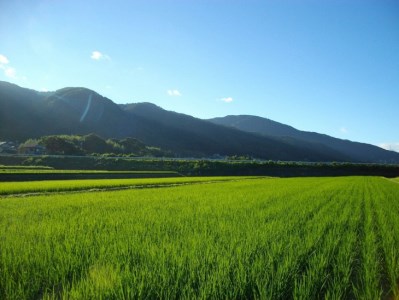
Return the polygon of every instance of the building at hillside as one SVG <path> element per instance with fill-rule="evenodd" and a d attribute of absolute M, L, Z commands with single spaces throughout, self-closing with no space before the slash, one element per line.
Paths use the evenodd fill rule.
<path fill-rule="evenodd" d="M 10 141 L 0 141 L 0 154 L 16 154 L 18 149 L 18 144 L 15 143 Z"/>
<path fill-rule="evenodd" d="M 40 145 L 39 145 L 37 141 L 30 141 L 20 145 L 18 149 L 18 153 L 20 154 L 29 155 L 42 155 L 46 154 L 46 149 L 44 146 Z"/>

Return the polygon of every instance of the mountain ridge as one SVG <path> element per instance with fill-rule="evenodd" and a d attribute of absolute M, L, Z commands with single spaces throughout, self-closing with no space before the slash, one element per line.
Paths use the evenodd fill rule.
<path fill-rule="evenodd" d="M 69 87 L 45 93 L 23 88 L 16 85 L 0 81 L 0 139 L 23 139 L 55 134 L 85 134 L 94 133 L 106 138 L 116 138 L 133 137 L 142 141 L 146 144 L 172 151 L 178 156 L 206 157 L 240 155 L 263 159 L 290 161 L 339 161 L 362 162 L 399 162 L 399 154 L 370 145 L 336 139 L 325 135 L 324 140 L 310 138 L 293 127 L 260 117 L 247 115 L 242 115 L 252 121 L 244 123 L 242 116 L 238 125 L 233 126 L 228 122 L 224 122 L 228 117 L 206 120 L 199 119 L 189 115 L 166 110 L 152 103 L 146 102 L 140 103 L 118 104 L 90 89 Z M 332 141 L 343 144 L 353 150 L 344 152 L 339 148 L 328 145 Z M 271 134 L 261 130 L 259 126 L 267 123 L 272 124 L 275 128 Z M 352 148 L 346 143 L 354 143 Z M 313 133 L 319 137 L 323 134 Z M 237 119 L 231 115 L 229 119 Z"/>
<path fill-rule="evenodd" d="M 396 154 L 391 151 L 380 151 L 385 149 L 383 149 L 370 144 L 340 139 L 323 134 L 315 132 L 301 131 L 291 126 L 274 121 L 269 119 L 256 116 L 246 115 L 230 115 L 225 117 L 208 119 L 211 122 L 224 126 L 236 128 L 247 132 L 256 133 L 265 136 L 283 135 L 292 138 L 301 140 L 312 143 L 327 145 L 332 149 L 342 153 L 353 159 L 356 157 L 362 161 L 373 161 L 378 160 L 378 156 L 382 155 L 384 160 L 389 160 L 392 153 L 392 156 L 396 156 Z"/>

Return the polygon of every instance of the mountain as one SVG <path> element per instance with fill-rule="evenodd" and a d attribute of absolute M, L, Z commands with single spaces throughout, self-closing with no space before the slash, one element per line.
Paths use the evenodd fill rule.
<path fill-rule="evenodd" d="M 135 137 L 141 139 L 146 143 L 158 143 L 157 145 L 173 151 L 179 153 L 184 149 L 183 154 L 188 155 L 202 155 L 211 156 L 216 154 L 223 155 L 248 155 L 261 158 L 276 160 L 302 160 L 306 161 L 313 160 L 320 161 L 333 159 L 342 161 L 346 159 L 339 153 L 333 151 L 325 152 L 309 149 L 308 145 L 296 145 L 271 137 L 262 137 L 256 134 L 246 133 L 237 129 L 216 125 L 210 122 L 192 117 L 187 115 L 165 110 L 151 103 L 124 104 L 119 106 L 134 119 L 140 119 L 152 124 L 149 128 L 155 128 L 156 130 L 141 136 L 139 132 L 135 132 Z"/>
<path fill-rule="evenodd" d="M 130 120 L 126 115 L 115 103 L 91 90 L 84 88 L 64 88 L 51 93 L 44 93 L 22 88 L 6 82 L 0 82 L 0 138 L 5 139 L 16 139 L 21 140 L 33 137 L 55 134 L 82 134 L 95 133 L 105 137 L 121 137 L 128 136 L 130 132 L 129 127 L 135 124 L 134 120 Z"/>
<path fill-rule="evenodd" d="M 399 162 L 399 154 L 381 149 L 377 151 L 374 146 L 355 143 L 352 151 L 342 151 L 342 147 L 331 147 L 328 142 L 316 139 L 307 139 L 288 133 L 297 132 L 294 128 L 268 120 L 273 124 L 279 124 L 278 128 L 284 128 L 284 133 L 274 129 L 275 134 L 261 132 L 262 118 L 254 117 L 255 127 L 248 127 L 253 121 L 239 122 L 240 126 L 233 125 L 229 122 L 221 124 L 230 117 L 211 120 L 203 120 L 187 115 L 165 110 L 151 103 L 139 103 L 118 105 L 109 99 L 89 89 L 68 87 L 52 92 L 43 93 L 20 87 L 16 85 L 0 81 L 0 140 L 21 140 L 55 134 L 85 134 L 94 133 L 104 138 L 117 138 L 132 137 L 140 140 L 149 145 L 172 151 L 180 156 L 210 157 L 216 155 L 247 155 L 263 159 L 293 161 L 335 161 L 370 162 L 393 161 Z M 337 139 L 336 144 L 347 143 Z M 329 141 L 334 138 L 323 136 Z"/>
<path fill-rule="evenodd" d="M 247 132 L 259 134 L 263 136 L 291 139 L 293 143 L 297 144 L 301 142 L 304 143 L 312 143 L 316 148 L 327 147 L 340 153 L 348 157 L 350 161 L 388 163 L 398 163 L 399 153 L 382 149 L 379 147 L 368 144 L 339 139 L 323 134 L 312 132 L 300 131 L 290 126 L 261 117 L 249 115 L 232 115 L 224 117 L 209 119 L 209 121 L 215 124 L 222 125 L 231 128 L 235 128 Z"/>
<path fill-rule="evenodd" d="M 48 112 L 55 118 L 54 123 L 55 125 L 53 129 L 54 133 L 84 134 L 95 133 L 105 138 L 122 138 L 130 136 L 140 128 L 146 128 L 146 123 L 136 119 L 132 118 L 125 112 L 119 106 L 109 99 L 100 95 L 93 91 L 85 88 L 66 88 L 58 90 L 52 95 L 46 98 Z"/>
<path fill-rule="evenodd" d="M 16 85 L 0 81 L 0 139 L 12 139 L 16 140 L 23 139 L 27 136 L 31 135 L 36 136 L 45 132 L 40 129 L 43 129 L 50 125 L 42 117 L 43 95 L 33 90 L 21 88 Z M 34 129 L 32 126 L 34 123 Z"/>

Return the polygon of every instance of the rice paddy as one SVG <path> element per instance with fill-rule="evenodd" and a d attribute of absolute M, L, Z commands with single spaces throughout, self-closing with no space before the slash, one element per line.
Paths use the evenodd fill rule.
<path fill-rule="evenodd" d="M 45 188 L 27 188 L 21 183 L 8 186 L 4 183 L 0 184 L 3 195 L 10 195 L 0 199 L 0 299 L 121 299 L 164 298 L 205 299 L 212 298 L 235 299 L 239 298 L 280 299 L 399 299 L 399 185 L 392 180 L 376 177 L 338 177 L 334 178 L 309 178 L 271 179 L 235 178 L 231 180 L 210 180 L 206 178 L 190 178 L 194 182 L 173 186 L 173 182 L 184 182 L 185 178 L 156 179 L 172 186 L 112 191 L 98 191 L 60 194 L 56 191 L 73 191 L 85 185 L 98 186 L 87 179 L 69 189 L 60 182 L 40 182 Z M 52 194 L 13 198 L 12 194 L 37 191 L 52 191 Z M 130 179 L 139 185 L 155 179 Z M 194 184 L 201 180 L 208 184 Z"/>

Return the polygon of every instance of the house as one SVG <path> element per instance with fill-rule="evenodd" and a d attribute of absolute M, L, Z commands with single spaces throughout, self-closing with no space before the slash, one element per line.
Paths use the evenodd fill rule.
<path fill-rule="evenodd" d="M 32 140 L 24 143 L 19 146 L 19 154 L 30 155 L 41 155 L 46 154 L 46 149 L 44 146 L 40 145 L 39 145 L 37 141 Z"/>
<path fill-rule="evenodd" d="M 0 141 L 0 154 L 16 154 L 17 152 L 18 146 L 16 143 L 9 141 Z"/>

